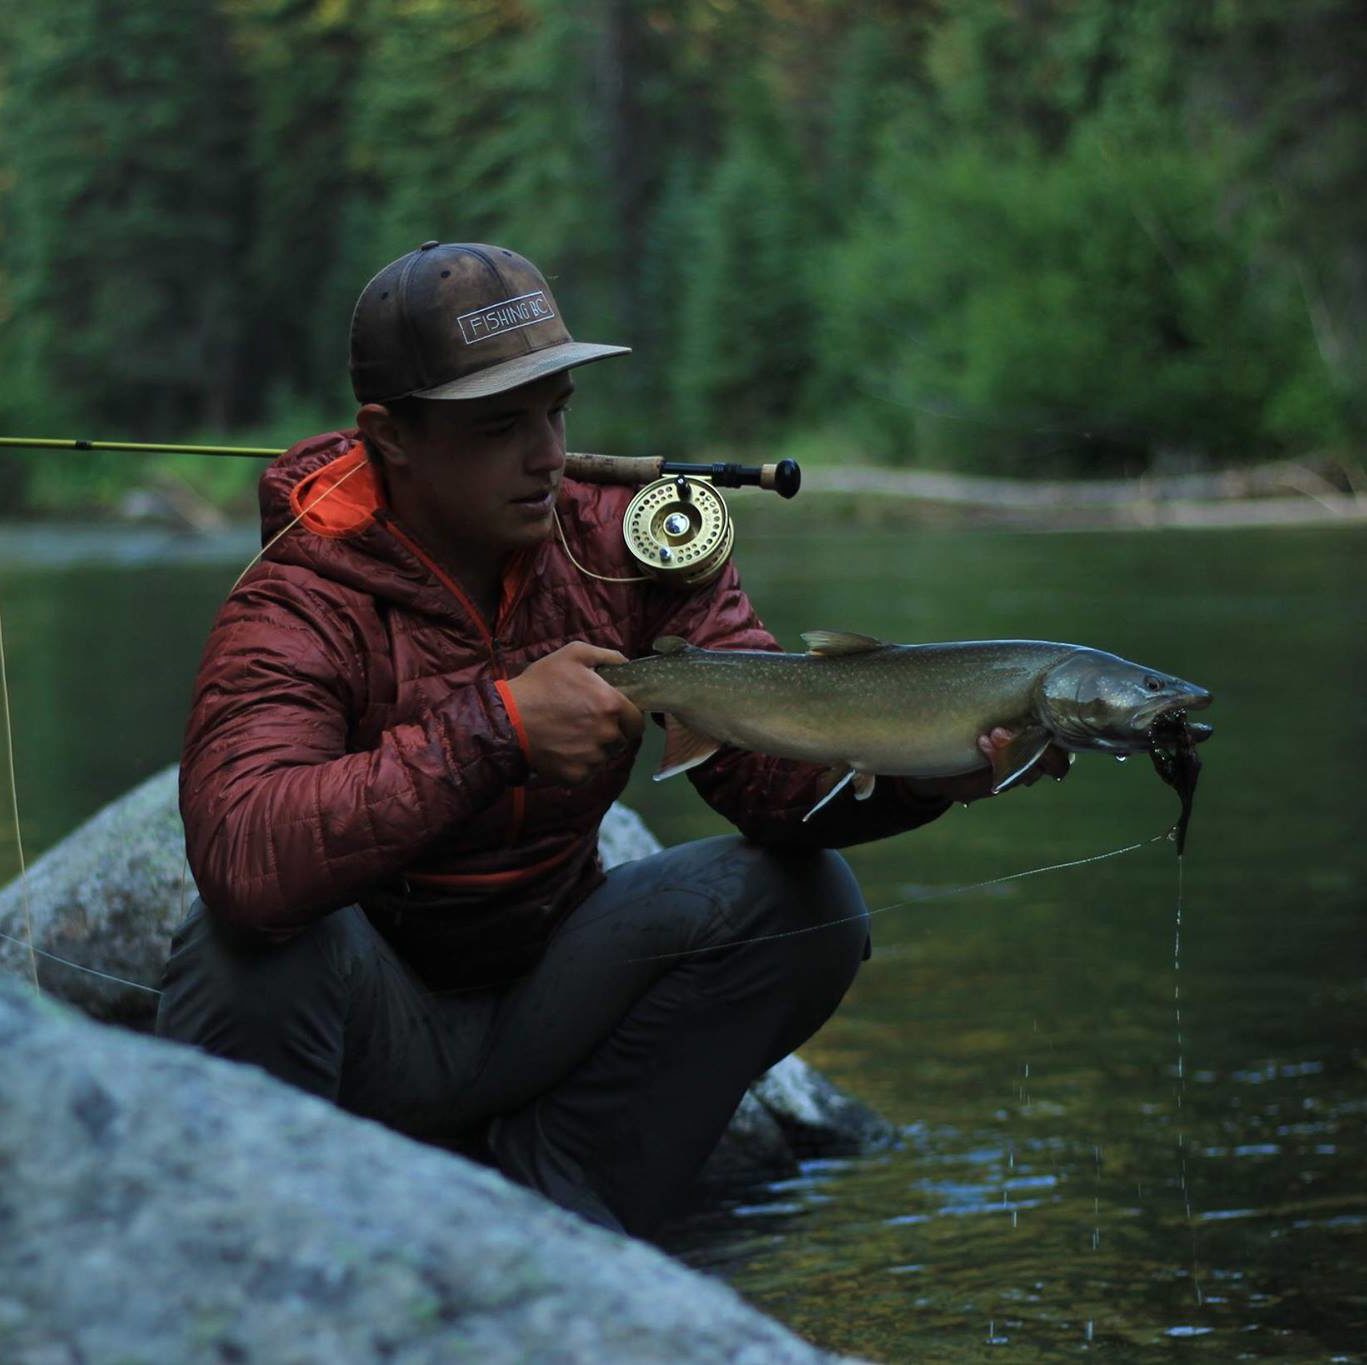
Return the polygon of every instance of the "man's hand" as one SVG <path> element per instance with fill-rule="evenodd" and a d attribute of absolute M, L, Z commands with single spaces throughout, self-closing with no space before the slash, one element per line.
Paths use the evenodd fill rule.
<path fill-rule="evenodd" d="M 540 659 L 507 684 L 517 706 L 527 738 L 531 766 L 541 777 L 571 785 L 581 784 L 641 735 L 645 716 L 620 692 L 608 684 L 594 670 L 600 665 L 626 663 L 621 653 L 575 641 Z"/>
<path fill-rule="evenodd" d="M 994 778 L 990 764 L 996 751 L 1009 745 L 1017 732 L 1000 726 L 979 737 L 978 746 L 989 766 L 956 776 L 932 779 L 902 779 L 907 789 L 915 795 L 930 798 L 937 798 L 966 803 L 990 796 Z M 1031 785 L 1047 776 L 1060 780 L 1069 774 L 1072 756 L 1060 747 L 1051 744 L 1027 773 L 1007 790 Z"/>

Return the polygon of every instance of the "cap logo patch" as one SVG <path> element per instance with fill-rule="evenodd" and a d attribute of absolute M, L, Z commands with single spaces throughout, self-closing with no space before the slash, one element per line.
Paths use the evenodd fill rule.
<path fill-rule="evenodd" d="M 517 296 L 462 315 L 457 320 L 465 344 L 472 345 L 510 331 L 553 319 L 556 315 L 544 291 L 540 290 Z"/>

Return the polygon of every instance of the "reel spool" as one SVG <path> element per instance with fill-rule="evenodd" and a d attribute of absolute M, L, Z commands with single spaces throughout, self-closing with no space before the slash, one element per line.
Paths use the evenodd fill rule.
<path fill-rule="evenodd" d="M 685 589 L 709 583 L 720 573 L 730 555 L 734 541 L 734 527 L 725 503 L 709 481 L 681 475 L 659 478 L 640 489 L 628 505 L 623 520 L 623 533 L 627 549 L 645 574 Z"/>

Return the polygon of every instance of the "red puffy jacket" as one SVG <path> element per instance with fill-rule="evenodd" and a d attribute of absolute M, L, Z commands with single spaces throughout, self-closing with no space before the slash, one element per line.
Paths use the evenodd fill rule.
<path fill-rule="evenodd" d="M 503 681 L 568 642 L 581 639 L 635 658 L 668 633 L 708 647 L 776 649 L 729 566 L 714 584 L 687 592 L 652 584 L 602 582 L 579 573 L 555 539 L 515 556 L 507 571 L 496 621 L 485 621 L 450 576 L 390 514 L 354 431 L 302 441 L 268 467 L 260 484 L 264 539 L 269 541 L 301 510 L 310 509 L 236 586 L 217 615 L 199 672 L 182 761 L 181 800 L 190 866 L 205 903 L 226 922 L 267 932 L 290 929 L 352 902 L 382 909 L 391 928 L 409 905 L 444 922 L 443 951 L 469 955 L 472 972 L 509 952 L 534 952 L 561 918 L 603 879 L 595 854 L 599 821 L 625 785 L 635 752 L 624 753 L 585 785 L 570 788 L 531 778 L 517 716 Z M 689 775 L 707 801 L 753 840 L 839 846 L 910 828 L 942 812 L 946 803 L 917 801 L 886 780 L 868 802 L 837 799 L 804 826 L 800 819 L 820 798 L 822 772 L 809 765 L 727 750 Z M 578 562 L 608 578 L 634 575 L 619 529 L 630 490 L 566 480 L 557 506 L 567 540 Z"/>

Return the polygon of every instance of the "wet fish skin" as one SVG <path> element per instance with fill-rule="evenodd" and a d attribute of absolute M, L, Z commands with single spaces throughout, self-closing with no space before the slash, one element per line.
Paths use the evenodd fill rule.
<path fill-rule="evenodd" d="M 672 775 L 707 759 L 721 744 L 829 766 L 843 772 L 861 798 L 870 795 L 876 774 L 934 778 L 969 772 L 985 766 L 978 738 L 999 725 L 1016 731 L 1016 739 L 995 765 L 994 790 L 1003 790 L 1030 769 L 1051 742 L 1069 750 L 1125 754 L 1151 750 L 1153 723 L 1169 712 L 1201 709 L 1211 702 L 1209 691 L 1171 675 L 1086 646 L 1035 640 L 990 640 L 911 645 L 888 644 L 866 636 L 824 631 L 804 635 L 808 654 L 698 649 L 673 636 L 656 641 L 657 655 L 599 669 L 600 674 L 643 710 L 670 716 L 665 758 L 657 777 Z"/>

